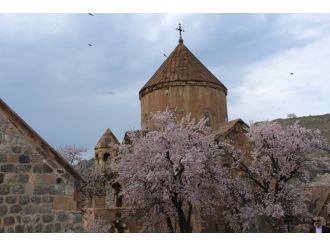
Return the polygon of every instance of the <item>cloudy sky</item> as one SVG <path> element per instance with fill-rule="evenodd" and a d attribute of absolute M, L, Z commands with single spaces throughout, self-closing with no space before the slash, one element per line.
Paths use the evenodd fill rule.
<path fill-rule="evenodd" d="M 288 113 L 294 113 L 298 116 L 326 114 L 330 112 L 330 14 L 95 14 L 91 16 L 87 14 L 0 14 L 0 97 L 54 147 L 60 147 L 69 144 L 88 147 L 90 158 L 93 154 L 93 147 L 108 126 L 121 141 L 125 131 L 140 128 L 140 104 L 138 92 L 165 59 L 164 53 L 169 55 L 178 43 L 177 23 L 181 22 L 185 31 L 183 35 L 184 43 L 228 88 L 228 107 L 229 119 L 242 118 L 245 122 L 285 118 Z"/>

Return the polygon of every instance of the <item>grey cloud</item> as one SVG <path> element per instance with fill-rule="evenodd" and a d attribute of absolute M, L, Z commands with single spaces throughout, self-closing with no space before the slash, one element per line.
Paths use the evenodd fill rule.
<path fill-rule="evenodd" d="M 91 150 L 106 128 L 110 127 L 120 140 L 125 131 L 134 128 L 140 128 L 140 106 L 138 92 L 164 60 L 163 53 L 169 54 L 178 43 L 177 23 L 181 22 L 185 30 L 183 36 L 186 46 L 229 88 L 228 101 L 229 116 L 240 117 L 248 119 L 254 115 L 245 109 L 244 96 L 236 89 L 245 84 L 247 75 L 262 73 L 263 67 L 254 65 L 281 55 L 291 49 L 300 48 L 307 46 L 328 34 L 329 15 L 311 15 L 303 16 L 268 14 L 96 14 L 92 17 L 86 14 L 0 14 L 0 96 L 52 145 L 56 147 L 71 143 L 86 146 Z M 296 39 L 294 30 L 298 25 L 299 30 L 318 34 L 305 39 Z M 276 115 L 276 110 L 269 113 L 270 120 Z"/>

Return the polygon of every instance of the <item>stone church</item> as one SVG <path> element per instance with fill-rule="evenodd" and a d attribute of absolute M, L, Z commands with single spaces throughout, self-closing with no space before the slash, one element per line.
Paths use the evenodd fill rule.
<path fill-rule="evenodd" d="M 225 85 L 202 64 L 197 58 L 185 45 L 181 36 L 181 28 L 179 25 L 180 37 L 178 44 L 172 52 L 140 90 L 139 97 L 141 104 L 141 129 L 148 130 L 153 129 L 154 126 L 150 120 L 152 113 L 169 109 L 175 112 L 177 118 L 180 119 L 186 114 L 190 113 L 192 118 L 199 119 L 203 118 L 206 119 L 206 123 L 212 130 L 216 141 L 225 141 L 229 142 L 238 148 L 246 150 L 248 147 L 248 141 L 245 134 L 250 127 L 240 119 L 228 121 L 228 116 L 226 96 L 228 91 Z M 107 187 L 105 195 L 97 199 L 95 215 L 100 218 L 113 225 L 113 222 L 118 222 L 119 227 L 116 231 L 123 232 L 127 231 L 134 232 L 140 232 L 138 219 L 123 216 L 122 212 L 129 209 L 125 203 L 125 198 L 119 197 L 120 185 L 116 184 Z M 116 152 L 112 145 L 120 143 L 111 130 L 107 129 L 95 147 L 95 170 L 108 174 L 112 173 L 112 164 L 115 162 Z M 326 219 L 328 213 L 326 205 L 330 203 L 330 193 L 329 186 L 319 187 L 310 187 L 312 190 L 312 196 L 309 200 L 316 203 L 312 214 L 319 215 L 323 215 Z M 218 221 L 211 218 L 205 218 L 206 223 L 201 228 L 195 227 L 192 232 L 225 232 L 225 225 L 221 209 L 217 211 Z M 127 135 L 125 135 L 123 142 L 129 141 Z"/>
<path fill-rule="evenodd" d="M 139 218 L 125 216 L 125 212 L 129 210 L 129 206 L 125 204 L 125 199 L 120 196 L 120 184 L 110 183 L 106 186 L 104 195 L 99 197 L 95 201 L 95 210 L 88 207 L 83 209 L 86 214 L 82 215 L 82 202 L 80 192 L 80 185 L 85 179 L 40 136 L 4 102 L 0 98 L 0 232 L 80 232 L 89 225 L 93 217 L 101 219 L 113 226 L 112 232 L 141 232 Z M 227 141 L 240 148 L 246 148 L 247 140 L 245 136 L 248 126 L 240 119 L 228 121 L 227 103 L 226 99 L 228 91 L 225 85 L 205 67 L 185 45 L 181 36 L 181 29 L 179 25 L 180 36 L 179 43 L 159 68 L 140 90 L 139 95 L 141 106 L 141 129 L 151 130 L 154 126 L 150 120 L 151 113 L 168 109 L 173 110 L 178 119 L 189 113 L 196 119 L 204 118 L 207 124 L 212 130 L 216 140 Z M 94 167 L 95 171 L 110 175 L 115 173 L 113 166 L 117 152 L 113 144 L 121 144 L 111 130 L 107 129 L 95 146 Z M 205 218 L 207 223 L 200 228 L 194 228 L 193 232 L 224 232 L 224 223 L 219 208 L 218 213 L 219 219 Z M 316 214 L 327 213 L 325 206 L 330 200 L 329 186 L 326 186 L 323 194 L 317 193 L 320 197 Z M 129 141 L 126 134 L 123 142 Z"/>
<path fill-rule="evenodd" d="M 226 98 L 228 90 L 224 84 L 204 66 L 190 50 L 185 45 L 180 33 L 180 38 L 177 46 L 153 75 L 140 90 L 139 95 L 141 106 L 141 128 L 149 130 L 154 128 L 150 119 L 152 113 L 169 109 L 175 112 L 178 119 L 181 119 L 186 114 L 190 113 L 192 118 L 197 119 L 205 118 L 208 126 L 213 130 L 216 139 L 227 139 L 239 146 L 244 146 L 246 142 L 245 135 L 247 125 L 240 119 L 228 121 L 227 104 Z M 120 190 L 120 185 L 107 188 L 105 196 L 99 198 L 96 202 L 97 207 L 96 216 L 102 219 L 107 219 L 108 224 L 121 217 L 120 211 L 126 210 L 125 203 L 125 198 L 120 198 L 118 194 Z M 95 170 L 105 173 L 111 173 L 116 151 L 112 146 L 120 143 L 111 130 L 107 129 L 95 147 Z M 223 227 L 224 223 L 220 220 L 220 222 L 214 222 L 202 229 L 194 229 L 198 232 L 211 232 L 224 231 Z M 134 232 L 139 231 L 137 219 L 121 219 L 130 230 Z M 126 142 L 126 134 L 123 141 Z M 180 26 L 178 31 L 182 31 Z"/>

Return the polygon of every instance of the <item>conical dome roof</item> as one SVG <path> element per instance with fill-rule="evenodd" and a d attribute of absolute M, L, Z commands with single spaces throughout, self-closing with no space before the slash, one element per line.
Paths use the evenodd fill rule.
<path fill-rule="evenodd" d="M 184 45 L 181 39 L 177 46 L 167 59 L 163 63 L 155 73 L 144 86 L 140 91 L 140 98 L 146 93 L 161 84 L 167 83 L 172 84 L 169 82 L 186 82 L 190 81 L 204 83 L 210 83 L 217 87 L 221 87 L 226 94 L 227 88 L 196 58 L 188 48 Z"/>
<path fill-rule="evenodd" d="M 108 128 L 104 134 L 102 136 L 95 147 L 95 149 L 102 148 L 109 148 L 114 144 L 119 144 L 118 140 L 117 139 L 114 134 L 113 134 L 109 128 Z"/>

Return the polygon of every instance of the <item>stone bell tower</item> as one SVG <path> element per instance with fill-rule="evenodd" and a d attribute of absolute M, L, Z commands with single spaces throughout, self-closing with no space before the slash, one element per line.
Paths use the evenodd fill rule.
<path fill-rule="evenodd" d="M 115 145 L 119 143 L 117 139 L 110 129 L 107 129 L 100 139 L 95 147 L 95 172 L 108 175 L 113 175 L 113 169 L 114 159 L 117 154 L 117 150 Z M 122 198 L 118 195 L 120 190 L 119 185 L 115 184 L 111 185 L 107 184 L 105 188 L 105 192 L 104 196 L 98 197 L 96 201 L 96 206 L 99 208 L 103 208 L 107 207 L 108 208 L 112 207 L 121 206 L 122 202 L 121 203 Z"/>
<path fill-rule="evenodd" d="M 95 170 L 98 172 L 105 174 L 110 174 L 112 171 L 112 167 L 114 160 L 115 155 L 116 157 L 117 151 L 114 145 L 119 144 L 118 140 L 117 139 L 110 129 L 108 128 L 104 134 L 102 136 L 98 142 L 94 149 L 95 151 Z"/>
<path fill-rule="evenodd" d="M 194 55 L 184 44 L 181 34 L 182 31 L 180 23 L 179 26 L 180 38 L 178 44 L 174 50 L 163 63 L 155 73 L 142 88 L 139 93 L 139 97 L 141 102 L 141 121 L 142 127 L 152 128 L 152 123 L 150 123 L 150 113 L 160 111 L 164 111 L 168 108 L 176 112 L 178 120 L 186 114 L 191 113 L 191 117 L 197 119 L 205 118 L 207 122 L 205 123 L 213 129 L 216 129 L 228 121 L 226 96 L 227 94 L 227 89 Z"/>

